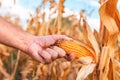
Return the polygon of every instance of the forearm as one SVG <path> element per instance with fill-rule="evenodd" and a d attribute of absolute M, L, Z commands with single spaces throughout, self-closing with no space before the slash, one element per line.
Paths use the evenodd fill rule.
<path fill-rule="evenodd" d="M 30 34 L 20 29 L 8 22 L 2 18 L 0 16 L 0 43 L 2 43 L 9 46 L 20 49 L 23 51 L 25 51 L 28 45 L 28 44 L 32 43 L 32 38 L 34 37 Z"/>

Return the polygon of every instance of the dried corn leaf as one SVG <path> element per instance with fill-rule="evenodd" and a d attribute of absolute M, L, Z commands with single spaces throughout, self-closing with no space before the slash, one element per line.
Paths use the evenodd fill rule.
<path fill-rule="evenodd" d="M 0 54 L 5 56 L 9 56 L 11 54 L 8 53 L 9 49 L 7 46 L 0 44 Z"/>
<path fill-rule="evenodd" d="M 98 61 L 98 59 L 100 54 L 100 50 L 99 45 L 95 37 L 88 24 L 86 22 L 86 27 L 88 40 L 89 40 L 95 52 L 94 57 L 95 55 L 96 61 L 97 63 Z"/>
<path fill-rule="evenodd" d="M 118 36 L 118 46 L 120 49 L 120 33 Z"/>
<path fill-rule="evenodd" d="M 115 80 L 119 80 L 120 76 L 120 62 L 118 60 L 114 59 L 114 56 L 112 56 L 112 60 L 113 70 L 113 79 Z"/>
<path fill-rule="evenodd" d="M 97 29 L 96 31 L 95 28 L 93 33 L 98 44 L 100 45 L 99 32 L 98 34 Z"/>
<path fill-rule="evenodd" d="M 3 66 L 3 63 L 1 59 L 0 60 L 0 66 Z"/>
<path fill-rule="evenodd" d="M 114 55 L 113 54 L 115 53 L 116 43 L 117 38 L 119 30 L 120 24 L 119 14 L 116 5 L 117 7 L 117 1 L 119 0 L 113 0 L 115 1 L 111 0 L 108 0 L 108 1 L 104 3 L 101 7 L 99 11 L 100 17 L 103 24 L 102 27 L 103 29 L 101 31 L 103 30 L 104 33 L 101 34 L 105 35 L 106 32 L 107 34 L 107 29 L 109 33 L 109 35 L 108 33 L 106 40 L 105 38 L 106 42 L 103 44 L 106 45 L 106 47 L 103 47 L 101 56 L 100 57 L 100 61 L 99 65 L 100 73 L 99 79 L 102 80 L 108 80 L 106 79 L 116 80 L 114 76 L 115 76 L 115 68 L 113 64 L 113 61 L 110 61 L 111 57 L 112 59 Z M 104 40 L 104 37 L 106 36 L 103 36 L 103 40 Z M 105 25 L 105 29 L 104 27 Z M 103 41 L 101 42 L 103 43 Z M 109 72 L 109 76 L 108 74 Z"/>
<path fill-rule="evenodd" d="M 107 53 L 108 49 L 107 47 L 103 47 L 102 49 L 102 53 L 101 53 L 99 66 L 99 70 L 102 70 L 104 68 L 106 59 L 108 56 L 108 51 Z"/>
<path fill-rule="evenodd" d="M 113 55 L 115 51 L 114 48 L 110 47 L 111 46 L 107 46 L 102 49 L 102 54 L 101 55 L 99 67 L 100 73 L 99 79 L 101 80 L 105 80 L 108 79 L 108 75 L 109 69 L 112 69 L 112 66 L 109 67 L 110 61 L 111 56 Z"/>
<path fill-rule="evenodd" d="M 118 28 L 114 19 L 104 13 L 101 13 L 101 17 L 102 15 L 101 19 L 103 23 L 109 32 L 110 34 L 114 34 L 118 32 Z"/>
<path fill-rule="evenodd" d="M 104 33 L 105 35 L 104 31 L 105 33 L 105 28 L 101 21 L 100 22 L 100 26 L 99 30 L 100 28 L 99 33 L 100 39 L 99 37 L 100 45 L 100 49 L 102 47 L 103 43 Z"/>
<path fill-rule="evenodd" d="M 102 22 L 105 26 L 109 32 L 109 34 L 112 34 L 110 35 L 117 33 L 118 33 L 119 30 L 118 29 L 119 25 L 117 24 L 120 24 L 120 22 L 116 21 L 116 18 L 118 18 L 118 16 L 115 17 L 116 13 L 118 12 L 116 7 L 117 5 L 117 1 L 119 0 L 108 0 L 107 2 L 102 5 L 99 11 L 100 17 Z"/>
<path fill-rule="evenodd" d="M 89 39 L 88 41 L 87 29 L 87 24 L 86 26 L 87 23 L 84 19 L 83 29 L 84 41 L 84 43 L 88 44 L 87 45 L 92 47 L 92 44 L 91 46 Z"/>
<path fill-rule="evenodd" d="M 50 9 L 54 8 L 57 4 L 56 2 L 52 2 L 50 6 Z"/>
<path fill-rule="evenodd" d="M 78 72 L 76 80 L 83 80 L 91 73 L 92 73 L 96 65 L 97 64 L 91 64 L 87 65 L 83 65 L 79 72 Z"/>
<path fill-rule="evenodd" d="M 92 63 L 93 61 L 93 59 L 92 58 L 88 56 L 89 57 L 83 57 L 79 58 L 79 60 L 81 63 L 86 65 Z"/>
<path fill-rule="evenodd" d="M 102 4 L 106 1 L 108 0 L 99 0 L 99 3 Z"/>
<path fill-rule="evenodd" d="M 0 74 L 1 72 L 4 76 L 5 77 L 9 79 L 10 77 L 10 76 L 6 71 L 6 69 L 2 66 L 0 66 Z"/>
<path fill-rule="evenodd" d="M 47 2 L 49 0 L 42 0 L 42 2 L 43 4 Z"/>

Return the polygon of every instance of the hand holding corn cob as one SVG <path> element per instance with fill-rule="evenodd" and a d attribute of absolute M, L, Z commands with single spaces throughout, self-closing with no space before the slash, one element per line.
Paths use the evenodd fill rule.
<path fill-rule="evenodd" d="M 66 51 L 67 54 L 69 54 L 73 53 L 74 54 L 76 58 L 81 58 L 81 60 L 85 60 L 82 58 L 87 58 L 85 57 L 89 58 L 88 57 L 92 58 L 93 62 L 95 60 L 92 49 L 88 48 L 90 47 L 85 46 L 85 44 L 76 42 L 77 41 L 68 41 L 64 40 L 60 40 L 56 42 L 56 45 Z"/>

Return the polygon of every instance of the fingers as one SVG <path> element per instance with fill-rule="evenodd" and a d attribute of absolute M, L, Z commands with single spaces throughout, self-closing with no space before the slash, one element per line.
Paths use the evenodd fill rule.
<path fill-rule="evenodd" d="M 54 60 L 59 57 L 64 57 L 66 55 L 65 51 L 60 48 L 56 46 L 51 47 L 53 48 L 47 48 L 40 53 L 39 51 L 39 55 L 41 55 L 47 63 L 52 62 L 50 61 Z"/>
<path fill-rule="evenodd" d="M 42 63 L 45 63 L 45 61 L 42 57 L 42 56 L 39 55 L 38 52 L 35 52 L 32 56 L 34 59 Z"/>
<path fill-rule="evenodd" d="M 64 51 L 58 47 L 56 46 L 51 47 L 53 48 L 49 48 L 43 49 L 37 46 L 33 46 L 35 47 L 31 47 L 31 54 L 29 55 L 33 56 L 31 57 L 38 61 L 42 63 L 50 63 L 51 61 L 56 59 L 56 58 L 65 56 L 65 51 Z"/>
<path fill-rule="evenodd" d="M 57 52 L 59 57 L 64 57 L 66 54 L 64 50 L 56 46 L 53 46 L 53 50 Z"/>
<path fill-rule="evenodd" d="M 75 59 L 75 57 L 73 53 L 69 54 L 71 55 L 66 55 L 66 52 L 62 49 L 56 46 L 51 47 L 53 48 L 47 48 L 40 53 L 39 51 L 39 53 L 40 57 L 41 55 L 42 57 L 46 63 L 50 63 L 51 61 L 57 59 L 55 58 L 64 57 L 66 56 L 66 59 L 71 60 Z"/>
<path fill-rule="evenodd" d="M 51 48 L 47 48 L 46 51 L 49 52 L 49 53 L 51 56 L 53 60 L 57 58 L 58 57 L 58 53 L 52 49 Z"/>
<path fill-rule="evenodd" d="M 43 57 L 46 62 L 46 63 L 50 63 L 52 60 L 51 56 L 47 51 L 43 50 L 42 52 L 39 52 L 39 55 Z"/>
<path fill-rule="evenodd" d="M 53 60 L 60 57 L 64 57 L 66 55 L 65 51 L 60 48 L 56 46 L 51 46 L 53 47 L 44 49 L 40 47 L 40 46 L 36 44 L 32 44 L 29 48 L 29 55 L 33 56 L 31 57 L 38 61 L 42 63 L 49 63 Z"/>
<path fill-rule="evenodd" d="M 50 55 L 52 60 L 53 60 L 59 57 L 64 57 L 66 55 L 65 51 L 60 48 L 56 46 L 51 47 L 53 48 L 48 48 L 44 50 Z M 43 57 L 45 56 L 44 54 Z M 43 54 L 43 53 L 42 52 L 42 54 Z M 47 58 L 46 57 L 46 59 L 47 59 Z"/>

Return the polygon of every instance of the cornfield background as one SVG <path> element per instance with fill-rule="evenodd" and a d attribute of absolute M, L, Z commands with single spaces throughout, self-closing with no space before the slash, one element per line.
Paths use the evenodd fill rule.
<path fill-rule="evenodd" d="M 49 64 L 45 64 L 39 63 L 35 61 L 30 57 L 22 52 L 16 49 L 0 44 L 0 80 L 120 80 L 120 32 L 119 34 L 120 26 L 120 17 L 119 12 L 117 8 L 117 4 L 118 0 L 100 0 L 99 2 L 101 6 L 99 10 L 100 20 L 100 27 L 99 31 L 94 30 L 93 32 L 87 21 L 87 19 L 84 15 L 84 10 L 81 11 L 79 15 L 80 19 L 77 19 L 75 15 L 73 15 L 66 17 L 61 17 L 64 12 L 64 4 L 65 0 L 59 0 L 59 4 L 58 2 L 57 4 L 55 0 L 43 0 L 41 6 L 36 9 L 36 13 L 34 17 L 33 15 L 29 21 L 28 19 L 28 25 L 26 31 L 34 35 L 39 35 L 60 34 L 64 34 L 74 39 L 83 43 L 84 43 L 91 48 L 95 56 L 95 61 L 93 61 L 88 57 L 72 60 L 74 61 L 69 61 L 64 58 L 61 58 L 57 59 Z M 49 9 L 56 7 L 56 8 L 53 13 L 50 14 L 49 17 L 57 12 L 58 12 L 57 17 L 54 19 L 49 19 L 46 23 L 45 18 L 46 13 L 41 13 L 41 8 L 42 6 L 42 9 L 46 2 L 50 2 L 50 6 Z M 23 29 L 19 22 L 19 17 L 14 20 L 11 20 L 11 16 L 3 16 L 4 18 L 19 27 L 19 28 Z M 41 19 L 42 21 L 39 20 Z"/>

